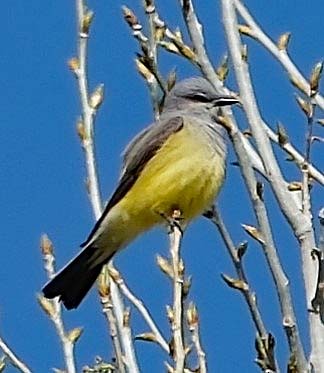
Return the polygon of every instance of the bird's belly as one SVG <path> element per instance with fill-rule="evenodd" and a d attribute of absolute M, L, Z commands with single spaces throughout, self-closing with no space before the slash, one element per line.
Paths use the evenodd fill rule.
<path fill-rule="evenodd" d="M 129 192 L 121 202 L 124 207 L 123 211 L 129 211 L 131 219 L 135 219 L 141 226 L 141 230 L 147 229 L 151 226 L 165 221 L 162 216 L 167 217 L 171 216 L 174 210 L 180 210 L 182 218 L 187 222 L 203 212 L 212 205 L 224 179 L 224 158 L 203 142 L 199 142 L 199 138 L 193 137 L 191 133 L 183 131 L 180 136 L 174 135 L 171 143 L 164 144 L 163 148 L 150 160 Z"/>

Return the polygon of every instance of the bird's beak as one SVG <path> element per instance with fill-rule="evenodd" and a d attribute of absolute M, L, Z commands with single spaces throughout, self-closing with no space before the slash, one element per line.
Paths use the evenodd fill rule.
<path fill-rule="evenodd" d="M 241 104 L 241 102 L 238 96 L 230 95 L 225 95 L 223 96 L 217 96 L 212 102 L 213 106 L 218 107 L 230 105 L 237 104 Z"/>

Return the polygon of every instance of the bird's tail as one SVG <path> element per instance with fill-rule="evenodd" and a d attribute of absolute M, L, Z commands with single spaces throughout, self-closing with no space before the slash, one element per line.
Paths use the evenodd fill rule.
<path fill-rule="evenodd" d="M 111 252 L 109 256 L 100 255 L 101 250 L 100 250 L 92 245 L 88 245 L 73 259 L 50 281 L 46 284 L 42 290 L 45 297 L 50 299 L 59 296 L 64 305 L 68 309 L 77 308 L 99 275 L 104 264 L 108 262 L 115 252 Z"/>

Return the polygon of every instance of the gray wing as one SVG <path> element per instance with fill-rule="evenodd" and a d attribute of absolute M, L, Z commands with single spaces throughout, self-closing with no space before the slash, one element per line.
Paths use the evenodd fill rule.
<path fill-rule="evenodd" d="M 153 157 L 157 151 L 172 133 L 178 132 L 183 126 L 183 118 L 180 116 L 176 116 L 162 120 L 147 127 L 138 134 L 127 146 L 123 154 L 123 165 L 121 175 L 121 180 L 127 170 L 135 168 L 142 159 L 147 159 L 147 161 Z"/>
<path fill-rule="evenodd" d="M 184 124 L 182 116 L 176 116 L 155 123 L 143 130 L 127 147 L 124 153 L 123 171 L 117 187 L 106 206 L 103 213 L 95 225 L 88 238 L 81 246 L 82 247 L 87 245 L 91 240 L 112 207 L 116 205 L 128 192 L 135 183 L 148 161 L 154 156 L 171 134 L 175 133 L 182 129 Z"/>

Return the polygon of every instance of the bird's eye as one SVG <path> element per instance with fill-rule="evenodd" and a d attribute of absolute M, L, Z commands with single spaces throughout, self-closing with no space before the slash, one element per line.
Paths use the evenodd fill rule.
<path fill-rule="evenodd" d="M 204 103 L 210 102 L 210 100 L 205 94 L 201 93 L 196 93 L 190 96 L 190 98 L 191 100 Z"/>

